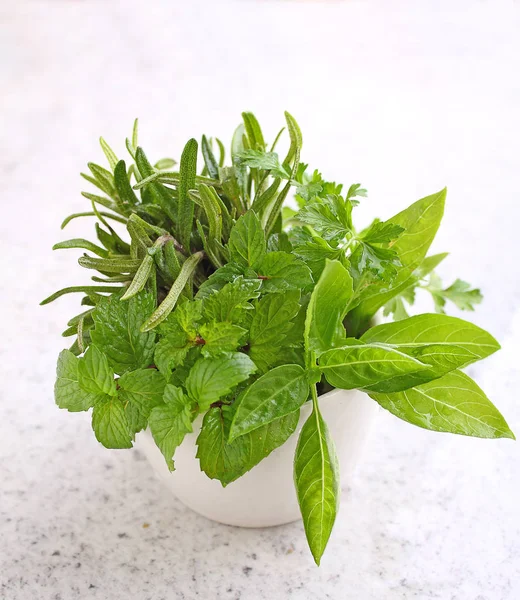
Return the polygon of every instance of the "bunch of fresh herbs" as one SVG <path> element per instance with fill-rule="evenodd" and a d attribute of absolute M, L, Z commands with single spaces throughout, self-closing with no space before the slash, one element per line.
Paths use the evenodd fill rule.
<path fill-rule="evenodd" d="M 200 147 L 203 163 L 199 169 L 199 144 L 192 138 L 184 148 L 177 171 L 171 158 L 151 163 L 138 143 L 136 122 L 131 140 L 125 140 L 130 159 L 129 166 L 101 139 L 108 168 L 90 162 L 84 178 L 97 188 L 96 193 L 84 192 L 92 211 L 70 215 L 62 225 L 77 217 L 94 216 L 97 243 L 81 238 L 59 242 L 54 248 L 80 248 L 87 252 L 78 259 L 81 267 L 94 270 L 93 285 L 64 288 L 43 301 L 43 305 L 69 292 L 80 292 L 85 310 L 69 320 L 64 336 L 76 336 L 73 345 L 59 355 L 55 393 L 57 405 L 72 412 L 92 410 L 92 425 L 97 439 L 107 448 L 130 448 L 137 433 L 148 427 L 170 470 L 174 470 L 174 453 L 200 414 L 203 418 L 197 440 L 200 467 L 208 476 L 228 485 L 258 464 L 297 430 L 301 405 L 310 401 L 313 412 L 300 431 L 294 465 L 294 479 L 310 549 L 318 565 L 337 515 L 340 489 L 338 465 L 333 442 L 320 412 L 319 395 L 333 388 L 362 390 L 397 417 L 427 429 L 488 438 L 514 437 L 501 414 L 462 368 L 495 352 L 500 346 L 491 335 L 471 323 L 443 314 L 446 300 L 468 311 L 481 299 L 480 292 L 459 280 L 445 288 L 433 271 L 447 254 L 426 256 L 443 216 L 446 190 L 421 199 L 393 217 L 357 231 L 352 212 L 366 193 L 357 183 L 344 192 L 342 186 L 328 181 L 300 161 L 301 133 L 296 121 L 286 112 L 290 146 L 283 160 L 275 150 L 283 129 L 268 147 L 257 119 L 246 112 L 232 139 L 230 166 L 225 166 L 224 144 L 203 136 Z M 409 317 L 404 304 L 412 304 L 418 288 L 432 293 L 437 313 Z M 380 311 L 394 316 L 394 322 L 372 326 L 374 316 Z M 293 209 L 285 205 L 293 197 Z"/>

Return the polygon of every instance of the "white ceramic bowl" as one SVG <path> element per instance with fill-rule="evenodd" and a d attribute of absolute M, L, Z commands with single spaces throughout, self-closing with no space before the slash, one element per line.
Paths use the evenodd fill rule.
<path fill-rule="evenodd" d="M 200 416 L 194 423 L 194 432 L 187 435 L 175 454 L 175 471 L 170 473 L 161 454 L 148 430 L 138 434 L 135 446 L 146 455 L 156 474 L 179 500 L 196 512 L 208 518 L 225 524 L 246 527 L 262 527 L 280 525 L 298 520 L 300 516 L 293 480 L 293 458 L 300 430 L 311 411 L 311 403 L 307 402 L 302 408 L 298 428 L 285 444 L 277 449 L 250 471 L 236 481 L 223 488 L 219 481 L 209 479 L 200 469 L 199 462 L 196 458 L 196 441 L 202 421 Z M 354 470 L 366 443 L 376 415 L 379 409 L 377 404 L 365 394 L 356 390 L 348 391 L 336 389 L 319 397 L 320 410 L 335 442 L 340 465 L 342 486 L 350 484 Z"/>

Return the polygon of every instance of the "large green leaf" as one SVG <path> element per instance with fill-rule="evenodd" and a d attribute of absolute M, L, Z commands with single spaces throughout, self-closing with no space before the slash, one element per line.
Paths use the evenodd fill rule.
<path fill-rule="evenodd" d="M 439 377 L 453 370 L 464 367 L 493 353 L 499 349 L 500 345 L 490 334 L 473 324 L 457 318 L 439 314 L 423 314 L 395 322 L 381 325 L 371 328 L 361 337 L 361 341 L 368 344 L 376 344 L 384 348 L 397 350 L 415 358 L 433 368 L 420 372 L 413 376 L 413 385 L 418 385 Z M 406 377 L 401 380 L 399 377 L 393 380 L 394 389 L 385 391 L 396 391 L 410 387 L 410 378 Z M 367 385 L 366 390 L 383 391 Z"/>
<path fill-rule="evenodd" d="M 87 350 L 83 358 L 79 360 L 78 368 L 79 384 L 85 390 L 92 393 L 112 396 L 116 395 L 116 386 L 113 372 L 109 365 L 106 357 L 95 344 L 91 344 Z"/>
<path fill-rule="evenodd" d="M 305 371 L 300 365 L 288 364 L 277 367 L 263 375 L 244 391 L 237 401 L 237 405 L 229 434 L 229 442 L 247 433 L 272 422 L 279 418 L 291 413 L 300 408 L 309 396 L 309 386 Z"/>
<path fill-rule="evenodd" d="M 166 382 L 165 378 L 155 369 L 140 369 L 135 371 L 125 373 L 118 381 L 118 395 L 125 404 L 125 410 L 130 429 L 134 434 L 146 427 L 150 411 L 156 406 L 162 403 L 162 399 Z"/>
<path fill-rule="evenodd" d="M 201 470 L 205 472 L 208 477 L 219 480 L 224 487 L 244 474 L 266 457 L 275 449 L 283 444 L 296 429 L 299 419 L 299 411 L 294 412 L 253 431 L 241 436 L 232 442 L 228 442 L 229 429 L 233 414 L 233 407 L 225 405 L 221 407 L 213 407 L 205 414 L 202 428 L 197 440 L 198 447 L 197 456 L 200 461 Z"/>
<path fill-rule="evenodd" d="M 255 308 L 250 328 L 249 354 L 262 373 L 277 363 L 282 350 L 284 339 L 292 329 L 293 321 L 299 311 L 299 302 L 300 294 L 299 290 L 290 290 L 285 293 L 275 293 L 267 295 L 260 299 Z"/>
<path fill-rule="evenodd" d="M 334 347 L 343 345 L 345 337 L 345 330 L 342 322 L 350 299 L 352 295 L 352 278 L 340 262 L 327 260 L 326 265 L 312 293 L 307 312 L 305 328 L 305 344 L 307 352 L 314 352 L 318 355 Z"/>
<path fill-rule="evenodd" d="M 231 231 L 228 245 L 231 260 L 243 265 L 252 267 L 256 267 L 263 257 L 266 250 L 266 243 L 264 231 L 259 219 L 254 211 L 250 210 L 240 217 Z"/>
<path fill-rule="evenodd" d="M 87 391 L 81 388 L 79 382 L 78 367 L 81 359 L 77 358 L 73 353 L 68 350 L 63 350 L 59 355 L 57 367 L 57 377 L 54 388 L 55 400 L 58 406 L 71 412 L 85 411 L 92 407 L 98 399 L 102 398 L 104 394 L 99 394 Z"/>
<path fill-rule="evenodd" d="M 152 409 L 149 417 L 149 426 L 155 441 L 165 458 L 167 464 L 170 471 L 174 471 L 174 465 L 173 456 L 176 449 L 182 442 L 186 434 L 192 431 L 193 414 L 191 408 L 191 402 L 181 389 L 169 384 L 164 388 L 164 403 L 157 406 Z"/>
<path fill-rule="evenodd" d="M 368 388 L 376 391 L 385 392 L 394 392 L 413 386 L 415 381 L 414 376 L 417 372 L 430 371 L 431 367 L 417 359 L 389 346 L 366 344 L 352 338 L 347 338 L 347 344 L 340 348 L 332 349 L 322 354 L 319 359 L 319 368 L 324 374 L 328 382 L 335 387 L 343 389 Z"/>
<path fill-rule="evenodd" d="M 186 388 L 191 398 L 197 402 L 201 411 L 208 409 L 210 405 L 231 392 L 235 386 L 245 380 L 256 371 L 256 367 L 252 360 L 245 353 L 234 352 L 215 358 L 200 358 L 191 369 L 186 382 Z"/>
<path fill-rule="evenodd" d="M 132 435 L 125 411 L 123 402 L 117 397 L 106 396 L 95 403 L 92 415 L 92 426 L 97 440 L 107 448 L 119 449 L 132 447 Z"/>
<path fill-rule="evenodd" d="M 310 269 L 302 260 L 298 259 L 295 255 L 280 251 L 267 253 L 258 268 L 258 275 L 262 282 L 262 290 L 266 292 L 281 291 L 289 289 L 305 289 L 312 285 L 312 275 Z"/>
<path fill-rule="evenodd" d="M 329 434 L 327 426 L 315 404 L 314 410 L 302 428 L 296 450 L 294 465 L 294 477 L 296 490 L 308 543 L 316 563 L 319 564 L 331 533 L 339 506 L 340 493 L 339 474 L 339 468 L 333 441 Z"/>
<path fill-rule="evenodd" d="M 95 327 L 91 332 L 92 340 L 106 355 L 110 364 L 118 374 L 141 368 L 148 367 L 152 362 L 156 334 L 152 331 L 143 333 L 140 330 L 141 326 L 155 309 L 154 295 L 144 290 L 127 301 L 121 301 L 119 297 L 113 295 L 102 299 L 97 305 L 93 315 Z"/>
<path fill-rule="evenodd" d="M 509 428 L 504 418 L 473 380 L 460 371 L 453 371 L 438 379 L 401 392 L 392 394 L 370 393 L 370 397 L 377 401 L 381 406 L 396 416 L 410 423 L 429 430 L 486 438 L 498 438 L 505 437 L 514 439 L 514 435 Z"/>
<path fill-rule="evenodd" d="M 398 225 L 405 230 L 391 247 L 396 251 L 402 266 L 392 283 L 377 283 L 367 286 L 359 296 L 361 301 L 352 312 L 351 319 L 353 324 L 359 324 L 368 319 L 392 298 L 400 293 L 410 285 L 410 278 L 413 272 L 422 262 L 435 236 L 443 216 L 446 193 L 446 189 L 437 193 L 419 200 L 387 221 L 386 223 Z"/>

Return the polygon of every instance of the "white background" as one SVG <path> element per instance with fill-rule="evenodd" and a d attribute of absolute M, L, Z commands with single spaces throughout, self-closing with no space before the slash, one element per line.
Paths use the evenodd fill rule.
<path fill-rule="evenodd" d="M 79 220 L 62 233 L 59 224 L 68 213 L 90 209 L 79 193 L 85 187 L 78 175 L 88 160 L 103 161 L 96 139 L 102 134 L 121 156 L 135 116 L 140 116 L 141 140 L 150 157 L 178 156 L 187 138 L 205 133 L 228 140 L 243 110 L 254 110 L 271 140 L 288 110 L 298 119 L 304 134 L 303 160 L 339 181 L 363 183 L 370 195 L 358 212 L 361 223 L 376 215 L 386 218 L 417 199 L 448 185 L 448 208 L 433 250 L 451 252 L 439 271 L 449 284 L 458 275 L 482 289 L 486 301 L 470 318 L 503 340 L 504 350 L 470 370 L 519 434 L 518 361 L 520 283 L 517 253 L 520 210 L 520 6 L 514 2 L 471 2 L 167 1 L 53 0 L 4 2 L 0 6 L 0 171 L 2 179 L 1 258 L 1 364 L 3 382 L 0 414 L 0 599 L 140 598 L 270 598 L 516 600 L 520 595 L 518 447 L 511 441 L 484 441 L 424 433 L 383 413 L 357 482 L 344 492 L 338 522 L 319 571 L 311 561 L 300 524 L 264 531 L 237 530 L 207 522 L 165 494 L 138 453 L 102 450 L 91 433 L 87 415 L 70 415 L 55 408 L 52 397 L 56 353 L 65 345 L 59 334 L 76 310 L 78 299 L 70 296 L 42 309 L 36 303 L 57 288 L 88 281 L 75 262 L 74 252 L 50 252 L 53 242 L 72 237 L 93 237 L 93 222 Z"/>

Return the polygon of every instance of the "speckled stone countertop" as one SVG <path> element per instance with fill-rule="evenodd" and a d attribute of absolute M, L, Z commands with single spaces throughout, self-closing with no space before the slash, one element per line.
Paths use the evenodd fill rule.
<path fill-rule="evenodd" d="M 380 600 L 436 598 L 443 600 L 517 600 L 520 596 L 520 461 L 517 443 L 484 441 L 424 432 L 382 413 L 355 485 L 343 491 L 340 514 L 320 570 L 313 565 L 300 523 L 266 530 L 235 529 L 207 521 L 184 507 L 161 487 L 138 451 L 105 451 L 91 435 L 88 415 L 72 415 L 54 408 L 52 393 L 56 358 L 66 317 L 75 313 L 78 298 L 69 297 L 42 309 L 36 302 L 56 288 L 88 280 L 75 264 L 74 253 L 50 253 L 54 240 L 91 235 L 92 222 L 77 220 L 65 233 L 58 230 L 63 215 L 85 209 L 78 172 L 99 153 L 96 140 L 101 133 L 120 153 L 134 117 L 141 116 L 142 141 L 151 155 L 168 152 L 177 157 L 186 138 L 206 133 L 225 136 L 238 121 L 241 109 L 255 110 L 270 134 L 277 130 L 286 107 L 298 118 L 304 133 L 304 160 L 345 182 L 361 181 L 371 193 L 358 212 L 365 221 L 377 213 L 387 217 L 417 198 L 449 185 L 446 217 L 434 249 L 452 252 L 440 271 L 447 281 L 460 276 L 481 287 L 487 300 L 472 318 L 502 340 L 504 350 L 469 371 L 501 409 L 515 432 L 520 433 L 518 346 L 520 339 L 520 283 L 518 272 L 520 117 L 520 4 L 512 2 L 299 2 L 295 1 L 169 2 L 22 0 L 1 3 L 0 167 L 2 176 L 1 265 L 2 285 L 0 443 L 0 599 L 13 600 L 297 599 Z"/>

